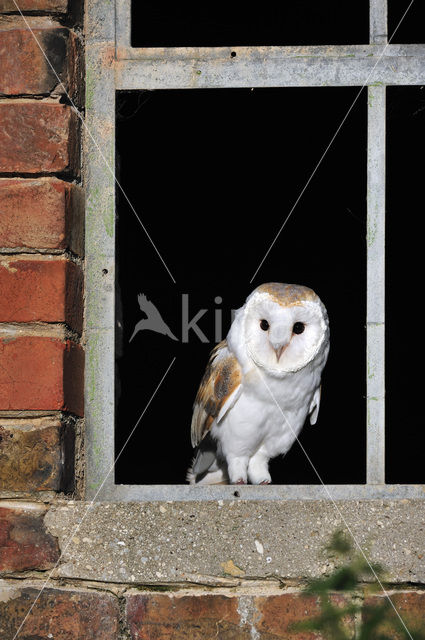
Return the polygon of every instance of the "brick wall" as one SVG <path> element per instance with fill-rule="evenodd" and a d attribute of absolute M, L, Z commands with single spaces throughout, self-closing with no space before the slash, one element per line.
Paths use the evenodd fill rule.
<path fill-rule="evenodd" d="M 81 109 L 83 97 L 83 51 L 78 8 L 73 16 L 67 0 L 16 0 L 28 23 L 20 16 L 12 0 L 0 0 L 0 576 L 20 577 L 34 571 L 39 578 L 57 562 L 60 553 L 57 539 L 45 530 L 44 518 L 49 502 L 57 495 L 78 493 L 79 464 L 83 410 L 84 351 L 82 344 L 83 314 L 84 203 L 81 185 L 80 121 L 65 94 Z M 38 583 L 15 593 L 6 578 L 0 586 L 0 638 L 12 638 L 24 611 Z M 44 596 L 66 630 L 66 616 L 79 607 L 78 598 L 67 592 L 62 596 L 52 590 Z M 37 626 L 37 638 L 51 637 L 42 627 L 47 624 L 40 613 L 20 636 L 28 638 Z M 98 600 L 90 593 L 82 607 L 88 609 Z M 56 71 L 48 65 L 44 51 Z M 61 631 L 58 637 L 71 637 Z"/>
<path fill-rule="evenodd" d="M 302 579 L 282 581 L 266 576 L 242 580 L 233 561 L 217 562 L 218 567 L 229 567 L 230 575 L 189 577 L 164 584 L 158 569 L 158 583 L 143 580 L 136 585 L 130 571 L 117 567 L 105 578 L 89 577 L 94 567 L 81 559 L 80 566 L 65 558 L 70 542 L 74 545 L 91 545 L 90 532 L 80 539 L 77 528 L 65 528 L 65 542 L 49 530 L 46 517 L 53 521 L 59 503 L 63 513 L 83 497 L 83 394 L 84 350 L 83 346 L 84 204 L 82 188 L 80 121 L 64 93 L 64 86 L 79 110 L 83 105 L 83 39 L 81 13 L 77 3 L 71 8 L 66 0 L 17 0 L 34 34 L 17 12 L 13 0 L 0 0 L 0 638 L 13 640 L 18 629 L 21 639 L 54 638 L 58 640 L 179 639 L 308 639 L 312 634 L 291 632 L 290 624 L 317 612 L 317 602 L 300 594 Z M 425 595 L 421 588 L 399 583 L 394 599 L 404 616 L 420 619 L 425 608 Z M 108 556 L 111 539 L 94 526 L 97 546 Z M 114 544 L 125 546 L 126 529 L 123 525 Z M 161 549 L 173 569 L 174 557 L 164 544 Z M 155 556 L 140 560 L 151 564 L 159 563 Z M 96 568 L 104 577 L 103 558 Z M 55 68 L 55 74 L 44 57 L 43 50 Z M 351 629 L 359 621 L 352 619 L 346 622 Z M 189 543 L 196 554 L 196 538 Z"/>
<path fill-rule="evenodd" d="M 18 0 L 18 5 L 26 15 L 27 25 L 11 0 L 0 0 L 0 378 L 0 490 L 4 494 L 73 490 L 76 425 L 83 415 L 83 383 L 84 355 L 81 342 L 83 314 L 83 198 L 81 186 L 79 118 L 65 94 L 80 108 L 82 103 L 82 38 L 69 22 L 67 0 Z"/>

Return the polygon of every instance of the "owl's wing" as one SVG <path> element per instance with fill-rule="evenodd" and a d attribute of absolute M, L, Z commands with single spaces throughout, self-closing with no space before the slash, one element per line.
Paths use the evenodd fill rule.
<path fill-rule="evenodd" d="M 316 424 L 318 416 L 320 406 L 321 392 L 321 386 L 319 386 L 314 393 L 312 401 L 309 408 L 309 412 L 310 424 L 312 425 Z"/>
<path fill-rule="evenodd" d="M 242 389 L 241 381 L 242 377 L 241 369 L 234 355 L 229 350 L 225 339 L 215 347 L 211 353 L 209 361 L 194 403 L 191 430 L 192 445 L 196 447 L 210 430 L 214 420 L 219 422 L 236 401 Z"/>

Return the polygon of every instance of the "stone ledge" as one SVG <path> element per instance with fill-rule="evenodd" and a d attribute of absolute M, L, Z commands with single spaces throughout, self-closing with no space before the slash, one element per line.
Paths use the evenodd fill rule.
<path fill-rule="evenodd" d="M 335 530 L 344 526 L 331 501 L 222 501 L 212 502 L 88 503 L 66 502 L 54 504 L 46 516 L 46 527 L 59 541 L 64 553 L 56 573 L 58 577 L 137 584 L 193 584 L 224 585 L 231 579 L 234 586 L 246 579 L 275 578 L 289 580 L 322 575 L 334 567 L 321 550 Z M 425 514 L 423 500 L 369 501 L 339 501 L 338 507 L 362 548 L 370 547 L 370 559 L 388 568 L 388 581 L 395 583 L 425 583 Z M 83 518 L 78 531 L 72 535 Z M 64 548 L 71 536 L 72 542 Z"/>

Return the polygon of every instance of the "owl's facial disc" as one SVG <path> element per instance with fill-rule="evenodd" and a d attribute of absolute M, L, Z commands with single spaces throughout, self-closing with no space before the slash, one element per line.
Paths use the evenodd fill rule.
<path fill-rule="evenodd" d="M 308 300 L 286 305 L 276 302 L 267 294 L 259 293 L 248 301 L 245 319 L 245 341 L 248 353 L 253 361 L 272 375 L 278 376 L 290 372 L 297 371 L 307 365 L 317 354 L 323 342 L 327 328 L 324 316 L 319 302 Z"/>

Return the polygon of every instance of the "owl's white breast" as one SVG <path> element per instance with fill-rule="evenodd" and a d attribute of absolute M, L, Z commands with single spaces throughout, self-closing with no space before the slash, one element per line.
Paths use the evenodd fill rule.
<path fill-rule="evenodd" d="M 269 376 L 254 365 L 244 377 L 242 392 L 235 404 L 222 419 L 219 425 L 214 424 L 212 428 L 212 436 L 217 439 L 225 456 L 252 456 L 261 446 L 271 458 L 288 451 L 301 430 L 306 419 L 313 395 L 320 383 L 321 369 L 312 364 L 301 371 L 289 374 L 282 379 Z"/>

